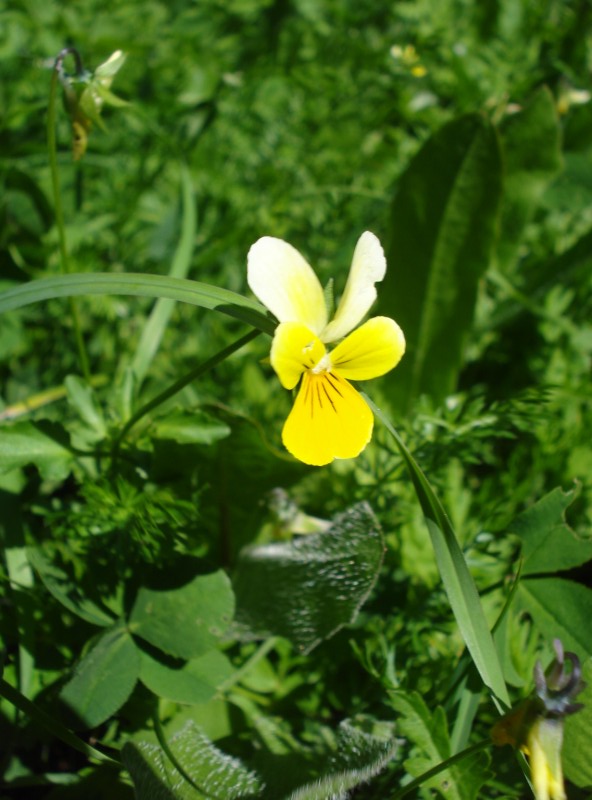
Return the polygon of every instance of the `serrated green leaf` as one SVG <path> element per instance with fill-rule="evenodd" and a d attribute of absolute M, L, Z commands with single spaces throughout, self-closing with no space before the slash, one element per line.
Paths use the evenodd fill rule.
<path fill-rule="evenodd" d="M 582 676 L 587 685 L 583 692 L 576 697 L 575 701 L 583 704 L 584 708 L 573 715 L 567 717 L 565 721 L 563 752 L 563 764 L 566 777 L 572 782 L 582 788 L 592 786 L 592 741 L 590 734 L 592 727 L 592 659 L 589 658 L 582 666 Z"/>
<path fill-rule="evenodd" d="M 478 284 L 488 264 L 492 247 L 501 193 L 502 166 L 496 132 L 486 119 L 478 115 L 468 115 L 448 123 L 428 140 L 413 160 L 399 183 L 392 211 L 391 241 L 387 250 L 388 272 L 379 293 L 379 313 L 395 318 L 404 332 L 407 343 L 406 355 L 390 379 L 391 398 L 400 410 L 408 411 L 414 398 L 421 393 L 428 393 L 438 400 L 454 389 L 465 340 L 472 322 Z"/>
<path fill-rule="evenodd" d="M 29 547 L 27 551 L 28 561 L 41 579 L 44 585 L 53 597 L 72 613 L 91 624 L 103 627 L 111 625 L 114 621 L 112 617 L 100 607 L 82 593 L 80 589 L 68 574 L 48 560 L 41 548 Z"/>
<path fill-rule="evenodd" d="M 213 698 L 219 686 L 233 675 L 234 669 L 226 656 L 217 650 L 213 650 L 195 659 L 185 662 L 175 662 L 159 660 L 140 649 L 140 681 L 157 696 L 179 703 L 188 704 L 204 704 Z"/>
<path fill-rule="evenodd" d="M 523 513 L 508 527 L 508 531 L 519 536 L 522 542 L 523 568 L 523 575 L 566 570 L 582 564 L 592 559 L 592 539 L 579 539 L 564 521 L 564 512 L 576 497 L 576 490 L 564 493 L 560 488 L 556 488 Z"/>
<path fill-rule="evenodd" d="M 531 615 L 538 629 L 548 641 L 557 638 L 561 639 L 565 649 L 576 653 L 582 661 L 592 656 L 592 639 L 590 635 L 590 621 L 592 617 L 592 590 L 580 584 L 560 578 L 529 578 L 521 581 L 517 594 L 517 604 Z"/>
<path fill-rule="evenodd" d="M 562 166 L 561 149 L 561 132 L 555 99 L 547 87 L 542 87 L 520 111 L 505 118 L 499 128 L 501 149 L 504 165 L 504 189 L 501 210 L 501 218 L 496 257 L 498 267 L 505 272 L 516 261 L 523 233 L 543 193 Z"/>
<path fill-rule="evenodd" d="M 338 516 L 329 530 L 284 543 L 271 544 L 247 548 L 241 554 L 234 584 L 237 597 L 237 621 L 258 635 L 277 634 L 288 638 L 304 651 L 308 651 L 353 620 L 374 585 L 382 562 L 384 546 L 380 528 L 368 504 L 362 503 Z"/>
<path fill-rule="evenodd" d="M 46 480 L 60 481 L 65 479 L 71 471 L 74 457 L 69 448 L 69 439 L 63 428 L 59 424 L 42 421 L 37 423 L 27 422 L 19 422 L 0 428 L 0 474 L 9 472 L 17 468 L 32 464 L 36 466 L 42 478 Z"/>
<path fill-rule="evenodd" d="M 405 767 L 412 776 L 417 777 L 451 757 L 451 750 L 446 717 L 443 709 L 439 705 L 432 714 L 421 697 L 417 692 L 409 693 L 394 691 L 391 696 L 391 703 L 401 716 L 397 721 L 397 727 L 420 751 L 405 762 Z M 480 789 L 490 776 L 487 769 L 489 758 L 486 753 L 478 752 L 428 780 L 424 785 L 437 791 L 442 797 L 457 800 L 475 800 Z"/>
<path fill-rule="evenodd" d="M 97 638 L 91 648 L 76 665 L 73 676 L 64 686 L 60 693 L 60 699 L 68 711 L 68 716 L 73 719 L 72 727 L 93 728 L 105 721 L 117 711 L 128 699 L 138 678 L 140 664 L 138 651 L 124 623 L 120 622 Z"/>
<path fill-rule="evenodd" d="M 130 630 L 136 635 L 173 657 L 187 660 L 196 658 L 216 647 L 232 618 L 234 610 L 234 598 L 228 577 L 221 569 L 211 574 L 198 576 L 189 582 L 177 588 L 162 590 L 143 587 L 139 589 L 129 617 Z"/>
<path fill-rule="evenodd" d="M 151 428 L 151 432 L 154 438 L 173 441 L 183 444 L 201 444 L 210 445 L 230 435 L 231 429 L 229 425 L 202 411 L 193 412 L 176 412 L 155 421 Z"/>

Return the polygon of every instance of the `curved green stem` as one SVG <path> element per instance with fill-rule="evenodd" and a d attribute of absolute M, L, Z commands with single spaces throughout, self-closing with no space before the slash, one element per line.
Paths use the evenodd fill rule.
<path fill-rule="evenodd" d="M 58 234 L 60 255 L 63 273 L 70 273 L 71 271 L 66 241 L 64 218 L 61 197 L 57 159 L 56 120 L 56 101 L 58 77 L 63 59 L 69 54 L 73 54 L 76 58 L 78 70 L 81 68 L 80 58 L 77 52 L 70 48 L 63 49 L 56 59 L 51 78 L 47 119 L 47 136 L 52 188 L 53 192 L 56 223 Z M 86 380 L 90 380 L 90 372 L 88 359 L 82 335 L 79 310 L 75 298 L 70 298 L 70 306 L 81 369 Z"/>
<path fill-rule="evenodd" d="M 253 330 L 221 350 L 213 356 L 197 366 L 135 412 L 125 424 L 114 442 L 113 451 L 117 453 L 124 438 L 129 432 L 143 417 L 175 395 L 197 378 L 203 375 L 241 348 L 260 334 L 260 330 Z"/>

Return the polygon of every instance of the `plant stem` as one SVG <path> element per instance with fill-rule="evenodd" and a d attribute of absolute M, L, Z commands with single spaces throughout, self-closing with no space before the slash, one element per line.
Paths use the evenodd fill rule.
<path fill-rule="evenodd" d="M 67 55 L 72 54 L 76 59 L 78 71 L 81 71 L 81 62 L 78 53 L 72 48 L 66 48 L 58 54 L 52 73 L 50 88 L 47 121 L 47 133 L 48 149 L 57 231 L 58 229 L 59 247 L 63 273 L 70 273 L 71 271 L 66 242 L 64 218 L 61 197 L 57 159 L 56 122 L 56 101 L 58 77 L 63 60 Z M 81 369 L 86 380 L 90 380 L 90 372 L 88 359 L 82 335 L 80 317 L 77 301 L 70 297 L 70 307 Z"/>
<path fill-rule="evenodd" d="M 235 341 L 193 369 L 147 403 L 135 412 L 125 424 L 114 442 L 113 450 L 116 454 L 124 439 L 129 432 L 143 417 L 175 395 L 197 378 L 208 372 L 232 354 L 237 351 L 260 334 L 260 330 L 253 330 Z"/>

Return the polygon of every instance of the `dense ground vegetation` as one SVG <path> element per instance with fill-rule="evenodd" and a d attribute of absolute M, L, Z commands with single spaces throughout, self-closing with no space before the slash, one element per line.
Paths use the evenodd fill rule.
<path fill-rule="evenodd" d="M 555 638 L 576 655 L 592 685 L 592 591 L 589 587 L 592 510 L 592 8 L 586 0 L 279 0 L 72 2 L 14 1 L 0 9 L 0 594 L 2 798 L 268 798 L 397 798 L 410 782 L 463 750 L 464 757 L 410 788 L 410 796 L 463 799 L 530 797 L 527 763 L 517 750 L 488 742 L 500 711 L 532 695 L 535 662 L 550 663 Z M 389 272 L 378 288 L 377 312 L 398 320 L 408 340 L 402 366 L 363 388 L 378 408 L 372 444 L 358 457 L 315 469 L 298 463 L 282 447 L 281 430 L 292 401 L 268 364 L 273 320 L 247 299 L 246 260 L 250 246 L 265 234 L 286 239 L 303 253 L 336 300 L 342 293 L 356 240 L 367 229 L 384 243 Z M 64 70 L 84 86 L 115 50 L 127 54 L 110 90 L 128 104 L 106 103 L 89 129 L 87 151 L 74 161 L 72 115 L 57 84 L 57 161 L 64 226 L 58 224 L 46 125 L 55 59 L 65 47 L 76 47 L 89 74 L 77 75 L 73 54 L 63 57 Z M 592 782 L 590 687 L 577 698 L 587 706 L 566 720 L 563 763 L 570 798 L 588 798 Z M 189 284 L 182 278 L 231 291 L 225 313 L 213 293 L 192 301 Z"/>

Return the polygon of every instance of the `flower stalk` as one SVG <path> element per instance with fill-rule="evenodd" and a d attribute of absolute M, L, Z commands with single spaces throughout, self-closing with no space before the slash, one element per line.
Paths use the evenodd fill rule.
<path fill-rule="evenodd" d="M 82 72 L 82 63 L 79 53 L 73 48 L 69 47 L 62 50 L 57 57 L 52 72 L 50 87 L 47 121 L 47 133 L 48 151 L 56 222 L 62 271 L 66 274 L 72 272 L 70 264 L 67 246 L 57 158 L 56 117 L 56 101 L 58 80 L 62 70 L 63 61 L 69 54 L 75 58 L 78 73 Z M 89 362 L 83 338 L 78 304 L 75 298 L 70 298 L 69 302 L 81 371 L 86 380 L 90 380 L 90 373 Z"/>

